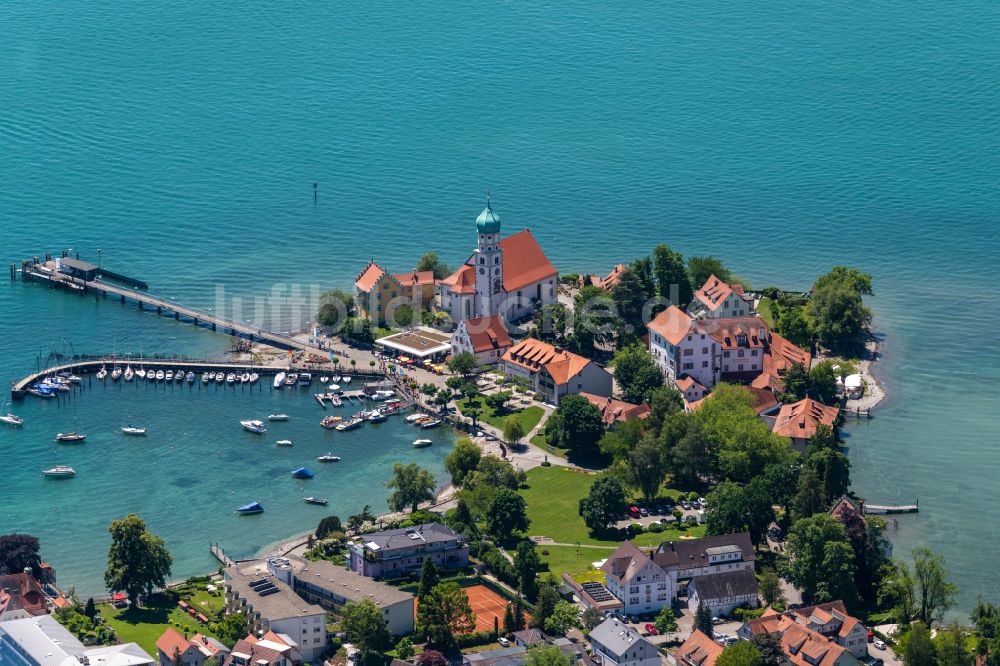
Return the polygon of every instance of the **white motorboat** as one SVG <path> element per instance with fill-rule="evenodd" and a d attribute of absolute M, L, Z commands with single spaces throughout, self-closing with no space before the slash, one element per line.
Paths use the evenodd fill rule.
<path fill-rule="evenodd" d="M 241 420 L 240 423 L 243 428 L 248 431 L 259 434 L 265 433 L 267 429 L 264 423 L 258 420 Z"/>
<path fill-rule="evenodd" d="M 62 478 L 71 477 L 76 474 L 75 470 L 72 467 L 61 465 L 56 466 L 42 471 L 42 474 L 49 477 Z"/>
<path fill-rule="evenodd" d="M 17 416 L 12 413 L 8 412 L 7 414 L 0 416 L 0 422 L 2 422 L 12 426 L 19 426 L 23 425 L 24 421 L 22 418 Z"/>
<path fill-rule="evenodd" d="M 429 429 L 434 428 L 442 424 L 444 420 L 438 419 L 433 419 L 429 421 L 420 424 L 420 429 Z"/>
<path fill-rule="evenodd" d="M 326 388 L 331 391 L 335 391 L 335 392 L 340 390 L 340 386 L 337 384 L 331 384 Z"/>
<path fill-rule="evenodd" d="M 310 496 L 308 497 L 304 497 L 303 500 L 304 502 L 317 505 L 324 505 L 324 506 L 328 504 L 328 500 L 323 498 L 319 498 Z"/>
<path fill-rule="evenodd" d="M 280 413 L 271 414 L 267 417 L 269 421 L 288 421 L 290 417 L 286 414 Z"/>
<path fill-rule="evenodd" d="M 220 371 L 216 373 L 215 378 L 216 383 L 224 383 L 226 379 L 225 373 Z"/>
<path fill-rule="evenodd" d="M 332 406 L 336 407 L 340 407 L 343 403 L 341 398 L 336 393 L 332 393 L 328 395 L 328 397 Z"/>
<path fill-rule="evenodd" d="M 330 378 L 326 376 L 320 376 L 319 379 L 320 383 L 325 385 L 326 383 L 330 381 Z"/>
<path fill-rule="evenodd" d="M 214 376 L 214 374 L 208 373 L 206 372 L 201 374 L 201 381 L 203 384 L 207 384 Z"/>
<path fill-rule="evenodd" d="M 108 372 L 105 367 L 105 366 L 102 365 L 98 372 L 96 374 L 96 378 L 99 380 L 104 380 L 108 373 Z"/>
<path fill-rule="evenodd" d="M 179 383 L 179 382 L 183 381 L 186 375 L 184 371 L 179 369 L 175 371 L 175 381 Z"/>
<path fill-rule="evenodd" d="M 366 419 L 370 422 L 382 422 L 387 419 L 387 415 L 380 410 L 374 410 L 367 415 Z"/>
<path fill-rule="evenodd" d="M 84 441 L 86 439 L 86 435 L 72 431 L 74 432 L 62 433 L 58 433 L 55 439 L 59 442 L 66 443 L 75 443 Z"/>
<path fill-rule="evenodd" d="M 371 397 L 372 400 L 379 401 L 385 401 L 395 396 L 395 391 L 389 390 L 377 390 Z"/>
<path fill-rule="evenodd" d="M 121 377 L 123 371 L 118 367 L 116 366 L 113 370 L 111 374 L 111 378 L 116 381 Z"/>
<path fill-rule="evenodd" d="M 342 459 L 340 457 L 333 454 L 329 452 L 327 454 L 319 456 L 317 459 L 320 462 L 338 462 Z"/>
<path fill-rule="evenodd" d="M 77 384 L 82 383 L 82 378 L 74 374 L 65 372 L 59 375 L 62 379 L 70 383 L 75 383 Z"/>
<path fill-rule="evenodd" d="M 284 382 L 286 386 L 294 386 L 298 381 L 298 373 L 288 373 L 285 378 L 285 382 Z"/>
<path fill-rule="evenodd" d="M 189 371 L 185 376 L 185 379 L 189 384 L 194 382 L 196 377 L 194 373 Z"/>
<path fill-rule="evenodd" d="M 280 389 L 284 384 L 286 376 L 286 373 L 282 372 L 278 372 L 273 381 L 273 388 Z"/>
<path fill-rule="evenodd" d="M 132 426 L 130 425 L 128 426 L 122 427 L 122 433 L 126 435 L 140 436 L 146 434 L 146 428 Z"/>
<path fill-rule="evenodd" d="M 289 447 L 293 446 L 293 441 L 291 440 L 285 439 L 283 440 L 278 440 L 276 443 L 277 446 L 282 447 Z"/>
<path fill-rule="evenodd" d="M 412 443 L 413 448 L 423 448 L 431 446 L 433 442 L 429 439 L 417 439 Z"/>
<path fill-rule="evenodd" d="M 173 381 L 174 375 L 174 374 L 173 370 L 167 370 L 164 374 L 164 380 L 165 382 L 169 382 Z"/>
<path fill-rule="evenodd" d="M 146 372 L 141 366 L 140 369 L 135 371 L 135 375 L 141 380 L 146 378 Z"/>
<path fill-rule="evenodd" d="M 255 383 L 259 380 L 259 376 L 261 376 L 257 373 L 250 373 L 249 376 L 249 381 L 251 384 Z"/>
<path fill-rule="evenodd" d="M 226 383 L 228 384 L 232 384 L 236 381 L 236 377 L 235 373 L 228 373 L 225 378 Z"/>
<path fill-rule="evenodd" d="M 429 417 L 429 415 L 425 413 L 418 413 L 406 416 L 405 419 L 407 422 L 412 423 L 421 419 L 425 419 Z"/>
<path fill-rule="evenodd" d="M 127 382 L 131 382 L 134 378 L 134 373 L 130 366 L 127 366 L 125 372 L 124 370 L 123 379 Z"/>

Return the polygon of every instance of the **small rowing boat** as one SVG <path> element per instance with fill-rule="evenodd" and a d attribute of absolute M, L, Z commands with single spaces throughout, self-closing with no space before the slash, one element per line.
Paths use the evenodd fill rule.
<path fill-rule="evenodd" d="M 267 417 L 269 421 L 288 421 L 290 417 L 286 414 L 280 413 L 274 413 L 276 414 L 271 414 Z"/>
<path fill-rule="evenodd" d="M 146 428 L 139 427 L 135 427 L 130 425 L 121 428 L 124 435 L 140 436 L 146 434 Z"/>
<path fill-rule="evenodd" d="M 342 459 L 340 457 L 333 454 L 329 452 L 327 454 L 319 456 L 317 459 L 320 462 L 338 462 Z"/>
<path fill-rule="evenodd" d="M 318 505 L 322 505 L 324 506 L 328 504 L 328 500 L 326 499 L 314 497 L 310 496 L 311 497 L 304 497 L 303 500 L 306 503 Z"/>
<path fill-rule="evenodd" d="M 425 448 L 431 446 L 433 442 L 429 439 L 417 439 L 412 443 L 413 448 Z"/>
<path fill-rule="evenodd" d="M 283 440 L 278 440 L 276 443 L 277 446 L 282 447 L 292 447 L 293 445 L 293 441 L 291 440 L 285 439 Z"/>

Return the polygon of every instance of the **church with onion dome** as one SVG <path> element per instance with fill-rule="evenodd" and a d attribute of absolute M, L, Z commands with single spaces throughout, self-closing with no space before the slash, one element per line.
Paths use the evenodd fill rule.
<path fill-rule="evenodd" d="M 500 217 L 492 208 L 488 199 L 486 207 L 476 220 L 477 245 L 470 258 L 450 276 L 437 284 L 441 307 L 449 312 L 454 322 L 499 315 L 506 321 L 515 321 L 531 315 L 541 306 L 556 302 L 558 274 L 529 230 L 525 229 L 509 236 L 502 238 Z"/>

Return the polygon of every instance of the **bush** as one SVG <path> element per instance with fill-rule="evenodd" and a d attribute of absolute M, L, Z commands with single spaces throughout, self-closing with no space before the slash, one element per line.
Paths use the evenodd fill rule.
<path fill-rule="evenodd" d="M 486 645 L 495 641 L 497 637 L 493 631 L 479 631 L 459 636 L 455 636 L 459 649 L 463 649 L 477 646 Z"/>
<path fill-rule="evenodd" d="M 638 523 L 633 523 L 628 526 L 627 530 L 629 534 L 633 536 L 636 535 L 641 534 L 645 531 L 642 525 Z"/>
<path fill-rule="evenodd" d="M 540 466 L 545 467 L 551 467 L 552 465 L 552 463 L 547 460 L 544 460 L 540 465 Z"/>
<path fill-rule="evenodd" d="M 655 522 L 648 526 L 648 531 L 652 533 L 660 533 L 664 531 L 664 527 L 660 522 Z"/>

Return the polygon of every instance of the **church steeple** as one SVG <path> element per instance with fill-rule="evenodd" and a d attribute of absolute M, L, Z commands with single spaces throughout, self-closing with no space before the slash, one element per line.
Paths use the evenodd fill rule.
<path fill-rule="evenodd" d="M 500 246 L 500 218 L 492 209 L 487 194 L 487 205 L 476 221 L 478 239 L 477 248 L 473 256 L 473 261 L 476 271 L 476 301 L 475 308 L 476 316 L 486 316 L 498 313 L 504 297 L 503 284 L 503 252 Z"/>
<path fill-rule="evenodd" d="M 500 231 L 500 218 L 491 208 L 489 195 L 487 195 L 487 203 L 486 207 L 478 217 L 476 223 L 478 233 L 483 234 L 498 234 Z"/>

